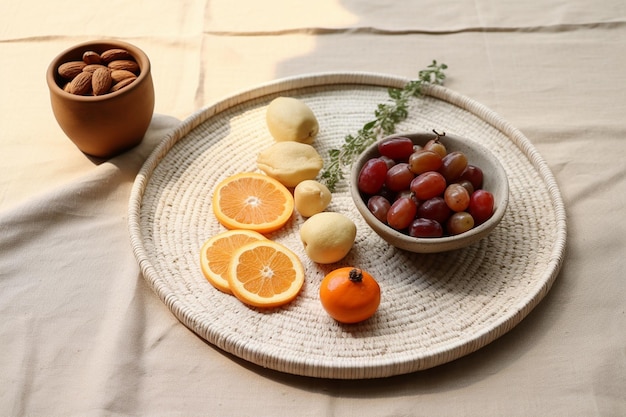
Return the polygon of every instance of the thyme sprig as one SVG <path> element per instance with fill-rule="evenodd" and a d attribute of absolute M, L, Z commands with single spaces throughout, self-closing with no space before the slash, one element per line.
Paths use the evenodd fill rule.
<path fill-rule="evenodd" d="M 408 104 L 410 98 L 421 96 L 424 85 L 434 84 L 442 85 L 446 76 L 444 71 L 448 65 L 434 61 L 419 73 L 416 80 L 409 81 L 403 88 L 388 88 L 390 102 L 378 104 L 374 113 L 375 119 L 368 122 L 359 130 L 356 135 L 348 134 L 340 148 L 329 150 L 329 160 L 320 176 L 321 182 L 325 184 L 331 192 L 335 191 L 337 183 L 344 178 L 344 168 L 352 164 L 356 157 L 368 146 L 376 141 L 379 137 L 393 134 L 397 124 L 408 117 Z"/>

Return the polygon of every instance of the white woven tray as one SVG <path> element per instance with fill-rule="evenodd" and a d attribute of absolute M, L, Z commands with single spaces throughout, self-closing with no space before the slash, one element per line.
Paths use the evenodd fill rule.
<path fill-rule="evenodd" d="M 412 254 L 394 249 L 370 231 L 353 206 L 346 181 L 339 185 L 328 211 L 340 211 L 354 220 L 358 229 L 356 244 L 346 259 L 336 265 L 318 266 L 307 259 L 297 232 L 303 219 L 296 213 L 286 227 L 270 236 L 298 253 L 306 269 L 306 281 L 301 295 L 286 307 L 270 311 L 253 309 L 214 289 L 203 277 L 199 267 L 199 250 L 205 239 L 224 230 L 213 216 L 211 205 L 212 188 L 222 179 L 237 172 L 255 170 L 256 153 L 273 143 L 265 124 L 265 107 L 277 95 L 295 96 L 305 101 L 317 115 L 321 130 L 315 145 L 324 158 L 329 149 L 341 146 L 346 134 L 354 133 L 372 118 L 377 104 L 388 100 L 387 87 L 402 87 L 408 79 L 369 73 L 335 73 L 304 76 L 277 81 L 233 96 L 197 112 L 163 140 L 144 165 L 136 178 L 129 204 L 129 231 L 133 249 L 145 279 L 164 303 L 182 323 L 210 343 L 234 355 L 261 366 L 288 373 L 315 377 L 348 379 L 384 377 L 417 371 L 443 364 L 477 350 L 512 329 L 542 300 L 555 280 L 563 258 L 566 236 L 565 213 L 559 190 L 547 165 L 523 134 L 481 104 L 443 87 L 429 88 L 425 98 L 412 100 L 409 119 L 398 126 L 398 131 L 432 130 L 443 131 L 471 138 L 490 148 L 502 161 L 510 180 L 510 203 L 503 221 L 489 237 L 469 248 L 449 253 L 429 255 Z M 377 315 L 358 325 L 340 325 L 325 314 L 318 299 L 319 281 L 334 267 L 356 265 L 371 272 L 380 282 L 383 298 Z"/>

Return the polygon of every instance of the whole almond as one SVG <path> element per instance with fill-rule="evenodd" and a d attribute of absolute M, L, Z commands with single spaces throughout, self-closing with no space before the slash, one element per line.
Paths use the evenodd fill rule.
<path fill-rule="evenodd" d="M 123 88 L 133 83 L 137 78 L 136 76 L 133 77 L 124 79 L 117 83 L 112 86 L 111 91 L 112 92 L 118 91 Z"/>
<path fill-rule="evenodd" d="M 134 73 L 127 70 L 112 70 L 111 72 L 111 76 L 113 80 L 114 83 L 117 83 L 123 80 L 129 78 L 133 78 L 137 76 Z"/>
<path fill-rule="evenodd" d="M 111 87 L 112 83 L 111 72 L 107 67 L 97 68 L 94 72 L 91 79 L 92 89 L 93 94 L 97 96 L 107 93 Z"/>
<path fill-rule="evenodd" d="M 80 73 L 86 65 L 83 61 L 70 61 L 60 65 L 57 71 L 60 76 L 68 80 L 72 79 Z"/>
<path fill-rule="evenodd" d="M 138 74 L 139 72 L 139 67 L 136 61 L 130 60 L 115 60 L 108 63 L 108 67 L 112 70 L 126 70 Z"/>
<path fill-rule="evenodd" d="M 103 52 L 100 56 L 101 60 L 106 64 L 116 60 L 133 60 L 132 56 L 127 50 L 119 48 L 113 48 L 115 49 L 110 49 Z"/>
<path fill-rule="evenodd" d="M 101 58 L 99 54 L 97 52 L 93 51 L 85 51 L 83 54 L 83 61 L 87 64 L 100 64 L 101 62 Z"/>
<path fill-rule="evenodd" d="M 91 83 L 92 77 L 92 73 L 88 72 L 81 72 L 71 81 L 68 87 L 68 91 L 72 94 L 81 95 L 86 95 L 90 93 L 92 87 Z"/>
<path fill-rule="evenodd" d="M 82 71 L 85 72 L 89 72 L 93 73 L 94 72 L 98 69 L 100 69 L 105 68 L 103 69 L 108 69 L 108 67 L 104 65 L 100 64 L 89 64 L 85 66 Z"/>

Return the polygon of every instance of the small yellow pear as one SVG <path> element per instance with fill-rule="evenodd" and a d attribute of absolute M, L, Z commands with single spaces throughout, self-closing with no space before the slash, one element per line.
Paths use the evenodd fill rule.
<path fill-rule="evenodd" d="M 292 141 L 310 144 L 315 140 L 319 130 L 319 126 L 317 118 L 309 106 L 301 100 L 291 97 L 285 97 L 281 96 L 276 98 L 271 101 L 266 111 L 266 123 L 271 135 L 277 142 L 288 141 Z"/>
<path fill-rule="evenodd" d="M 331 212 L 322 212 L 312 216 L 303 223 L 300 229 L 300 236 L 307 256 L 316 263 L 325 264 L 334 263 L 339 261 L 345 257 L 351 249 L 355 240 L 357 231 L 355 223 L 349 218 L 341 213 Z"/>
<path fill-rule="evenodd" d="M 294 200 L 296 209 L 303 217 L 310 217 L 325 210 L 326 208 L 331 202 L 332 196 L 328 188 L 323 184 L 314 180 L 306 180 L 299 183 L 294 190 Z"/>

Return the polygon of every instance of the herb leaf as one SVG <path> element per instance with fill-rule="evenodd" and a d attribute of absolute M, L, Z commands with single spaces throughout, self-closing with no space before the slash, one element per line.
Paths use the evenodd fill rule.
<path fill-rule="evenodd" d="M 360 129 L 356 135 L 349 134 L 344 138 L 344 142 L 339 149 L 330 149 L 329 154 L 329 160 L 320 176 L 321 182 L 325 184 L 331 192 L 335 191 L 337 185 L 344 177 L 344 167 L 349 166 L 366 147 L 373 143 L 381 136 L 391 135 L 395 132 L 396 124 L 408 118 L 408 102 L 411 97 L 421 97 L 423 85 L 433 84 L 442 85 L 446 77 L 445 72 L 448 65 L 434 61 L 418 73 L 418 79 L 410 81 L 402 88 L 388 88 L 389 102 L 379 104 L 374 112 L 375 119 L 368 122 Z"/>

